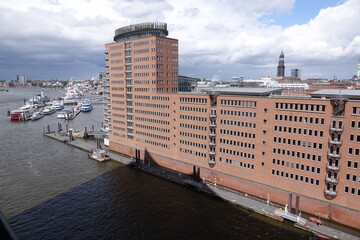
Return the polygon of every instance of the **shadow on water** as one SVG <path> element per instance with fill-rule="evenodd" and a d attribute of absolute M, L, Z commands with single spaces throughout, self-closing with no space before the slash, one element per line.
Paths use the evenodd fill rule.
<path fill-rule="evenodd" d="M 246 212 L 240 211 L 232 205 L 216 198 L 211 198 L 201 193 L 189 189 L 131 169 L 126 167 L 119 167 L 106 173 L 53 198 L 10 219 L 9 222 L 19 239 L 262 239 L 306 239 L 306 234 L 287 230 L 252 217 Z"/>

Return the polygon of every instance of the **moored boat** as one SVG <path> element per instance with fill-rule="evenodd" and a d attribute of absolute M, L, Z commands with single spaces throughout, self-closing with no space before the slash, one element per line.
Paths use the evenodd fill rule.
<path fill-rule="evenodd" d="M 31 120 L 37 120 L 43 118 L 44 116 L 42 112 L 37 112 L 33 113 L 33 115 L 31 116 Z"/>
<path fill-rule="evenodd" d="M 42 112 L 44 115 L 48 115 L 52 114 L 56 112 L 56 109 L 54 107 L 50 106 L 46 106 L 43 110 Z"/>
<path fill-rule="evenodd" d="M 34 108 L 33 108 L 29 106 L 24 106 L 22 107 L 18 108 L 20 109 L 12 110 L 10 113 L 10 119 L 16 121 L 25 121 L 29 120 L 34 112 Z"/>
<path fill-rule="evenodd" d="M 64 107 L 63 103 L 59 102 L 53 102 L 53 105 L 52 105 L 56 110 L 57 111 L 63 110 L 64 108 Z"/>
<path fill-rule="evenodd" d="M 57 116 L 58 119 L 69 119 L 69 116 L 72 115 L 72 111 L 69 109 L 64 109 L 64 110 L 58 113 Z"/>
<path fill-rule="evenodd" d="M 83 112 L 87 112 L 92 110 L 93 108 L 90 101 L 91 100 L 85 99 L 81 105 L 80 110 Z"/>
<path fill-rule="evenodd" d="M 110 160 L 110 158 L 107 154 L 105 150 L 101 149 L 97 149 L 95 150 L 91 150 L 90 154 L 88 155 L 89 157 L 90 158 L 98 161 L 101 162 L 108 160 Z"/>

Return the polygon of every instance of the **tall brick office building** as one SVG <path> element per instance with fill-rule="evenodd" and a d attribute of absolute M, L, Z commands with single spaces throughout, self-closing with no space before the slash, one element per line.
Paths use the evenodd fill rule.
<path fill-rule="evenodd" d="M 360 228 L 360 91 L 343 91 L 340 96 L 336 90 L 323 90 L 315 92 L 309 97 L 281 97 L 281 89 L 253 89 L 229 88 L 203 93 L 178 93 L 178 40 L 167 38 L 168 32 L 166 23 L 143 23 L 116 29 L 114 42 L 105 45 L 107 73 L 110 88 L 109 101 L 111 114 L 109 120 L 111 131 L 109 138 L 110 149 L 134 157 L 140 162 L 151 162 L 187 174 L 199 174 L 202 179 L 263 198 L 270 197 L 271 201 L 286 205 L 290 207 L 355 227 Z"/>

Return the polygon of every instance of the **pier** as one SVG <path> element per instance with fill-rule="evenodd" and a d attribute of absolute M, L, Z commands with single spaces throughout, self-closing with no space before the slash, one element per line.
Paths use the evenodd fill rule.
<path fill-rule="evenodd" d="M 317 235 L 322 235 L 332 239 L 355 240 L 360 240 L 360 237 L 352 235 L 324 225 L 318 225 L 303 218 L 297 215 L 287 212 L 285 206 L 285 210 L 279 209 L 279 205 L 269 204 L 269 200 L 258 199 L 255 197 L 229 189 L 211 182 L 194 180 L 192 176 L 183 174 L 149 163 L 138 164 L 133 158 L 110 151 L 105 147 L 110 158 L 110 159 L 119 163 L 133 167 L 133 168 L 177 184 L 194 188 L 199 191 L 224 200 L 253 212 L 269 217 L 278 221 L 290 221 L 294 222 L 294 226 Z M 57 132 L 51 132 L 49 127 L 48 132 L 44 133 L 45 136 L 85 151 L 89 152 L 93 149 L 97 148 L 98 141 L 93 141 L 77 138 L 75 139 L 70 132 L 65 132 L 61 131 Z M 100 137 L 105 133 L 100 131 L 89 131 L 89 134 L 95 136 Z"/>

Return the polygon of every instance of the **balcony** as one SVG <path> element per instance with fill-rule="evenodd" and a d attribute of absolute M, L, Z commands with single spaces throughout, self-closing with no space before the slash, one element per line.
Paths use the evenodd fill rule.
<path fill-rule="evenodd" d="M 331 157 L 336 158 L 340 158 L 341 157 L 340 153 L 332 152 L 328 152 L 328 155 L 331 159 Z"/>
<path fill-rule="evenodd" d="M 329 139 L 329 144 L 334 145 L 341 145 L 342 144 L 341 140 L 335 139 L 331 140 L 333 139 Z"/>
<path fill-rule="evenodd" d="M 216 146 L 216 143 L 214 142 L 209 142 L 209 145 L 212 146 Z"/>
<path fill-rule="evenodd" d="M 332 132 L 341 132 L 344 130 L 341 128 L 331 127 L 330 130 Z"/>
<path fill-rule="evenodd" d="M 216 155 L 215 151 L 209 151 L 209 155 L 213 156 Z"/>
<path fill-rule="evenodd" d="M 215 160 L 211 159 L 209 160 L 209 164 L 215 164 L 216 163 Z"/>
<path fill-rule="evenodd" d="M 209 126 L 212 127 L 216 127 L 216 123 L 212 122 L 211 122 Z"/>
<path fill-rule="evenodd" d="M 327 167 L 328 170 L 335 171 L 339 171 L 339 166 L 333 166 L 328 164 Z"/>
<path fill-rule="evenodd" d="M 209 136 L 211 137 L 215 137 L 216 135 L 216 133 L 212 132 L 208 134 L 210 135 Z"/>
<path fill-rule="evenodd" d="M 216 114 L 211 113 L 210 116 L 210 118 L 216 118 Z"/>
<path fill-rule="evenodd" d="M 337 195 L 337 191 L 329 190 L 325 189 L 325 194 L 332 196 L 336 196 Z"/>
<path fill-rule="evenodd" d="M 338 180 L 334 178 L 327 177 L 326 180 L 326 182 L 336 184 L 338 183 Z"/>

